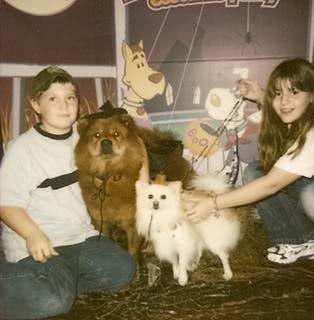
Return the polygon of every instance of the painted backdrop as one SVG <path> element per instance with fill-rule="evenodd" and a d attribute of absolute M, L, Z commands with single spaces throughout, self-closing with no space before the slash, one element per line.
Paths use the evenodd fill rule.
<path fill-rule="evenodd" d="M 133 99 L 136 116 L 145 118 L 143 123 L 175 131 L 185 146 L 185 155 L 201 173 L 209 170 L 228 171 L 237 159 L 239 163 L 239 182 L 241 179 L 241 172 L 248 163 L 257 159 L 257 138 L 260 120 L 260 114 L 254 104 L 244 102 L 234 111 L 238 100 L 234 89 L 236 79 L 243 78 L 257 79 L 264 87 L 272 68 L 285 59 L 298 56 L 309 57 L 309 42 L 311 38 L 311 0 L 251 0 L 202 1 L 110 0 L 75 0 L 61 10 L 40 13 L 14 6 L 17 1 L 0 0 L 0 110 L 2 150 L 10 139 L 29 128 L 37 120 L 29 106 L 28 90 L 31 77 L 48 64 L 57 64 L 63 66 L 78 79 L 83 98 L 82 114 L 93 112 L 105 101 L 109 99 L 118 107 Z M 136 55 L 135 71 L 126 70 L 126 61 L 135 61 L 132 55 Z M 49 10 L 50 1 L 38 1 L 37 8 L 46 4 Z M 231 119 L 226 123 L 225 119 L 233 112 Z"/>

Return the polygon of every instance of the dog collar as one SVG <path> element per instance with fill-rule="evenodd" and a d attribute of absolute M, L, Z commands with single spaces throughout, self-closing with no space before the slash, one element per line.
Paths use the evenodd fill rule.
<path fill-rule="evenodd" d="M 144 106 L 144 102 L 138 102 L 129 100 L 126 98 L 124 98 L 123 101 L 123 103 L 127 105 L 128 106 L 137 108 L 142 107 Z"/>

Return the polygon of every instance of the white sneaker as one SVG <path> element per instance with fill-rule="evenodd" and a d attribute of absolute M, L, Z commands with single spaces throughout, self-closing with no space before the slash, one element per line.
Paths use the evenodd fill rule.
<path fill-rule="evenodd" d="M 285 264 L 293 263 L 294 262 L 300 258 L 303 258 L 314 259 L 314 240 L 311 240 L 305 243 L 296 245 L 284 244 L 280 244 L 275 246 L 268 249 L 267 248 L 268 253 L 267 258 L 271 261 L 276 263 Z"/>

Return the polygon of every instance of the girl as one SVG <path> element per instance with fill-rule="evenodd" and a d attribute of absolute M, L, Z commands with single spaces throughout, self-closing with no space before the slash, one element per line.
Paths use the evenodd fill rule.
<path fill-rule="evenodd" d="M 255 203 L 269 238 L 274 246 L 268 249 L 267 259 L 279 263 L 291 263 L 302 257 L 309 257 L 314 256 L 314 224 L 308 215 L 314 215 L 313 208 L 310 204 L 309 197 L 313 198 L 314 172 L 314 69 L 313 64 L 300 58 L 285 61 L 278 65 L 271 74 L 265 93 L 253 82 L 240 83 L 240 93 L 263 103 L 263 118 L 259 140 L 260 163 L 251 163 L 246 169 L 244 175 L 244 185 L 231 191 L 209 199 L 204 203 L 195 197 L 189 199 L 188 210 L 189 219 L 193 222 L 201 221 L 213 212 L 221 209 Z M 307 216 L 305 207 L 309 210 Z"/>

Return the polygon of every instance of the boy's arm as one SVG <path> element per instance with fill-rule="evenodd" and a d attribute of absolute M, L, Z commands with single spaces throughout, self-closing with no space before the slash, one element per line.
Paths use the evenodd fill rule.
<path fill-rule="evenodd" d="M 36 261 L 45 262 L 54 255 L 58 255 L 47 236 L 40 230 L 33 220 L 32 220 L 24 209 L 18 207 L 8 206 L 0 206 L 0 219 L 9 227 L 25 239 L 28 252 Z"/>

